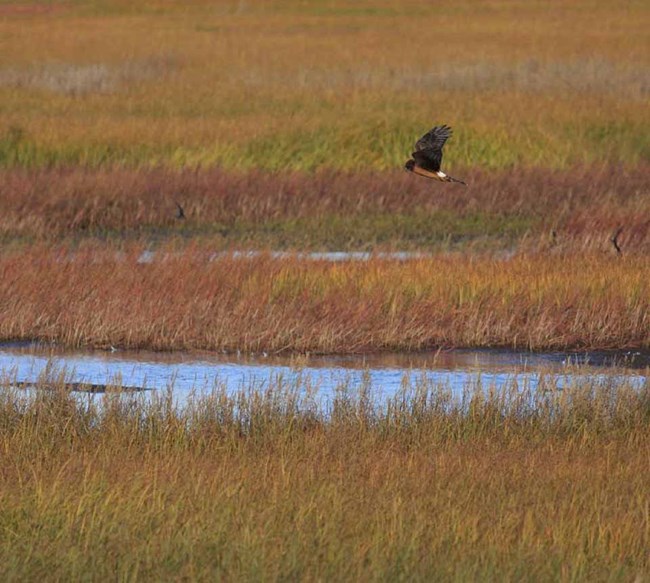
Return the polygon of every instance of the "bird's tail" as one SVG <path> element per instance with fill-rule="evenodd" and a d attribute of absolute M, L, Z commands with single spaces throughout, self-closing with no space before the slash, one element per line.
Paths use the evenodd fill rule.
<path fill-rule="evenodd" d="M 466 186 L 468 185 L 463 181 L 459 179 L 457 179 L 448 175 L 446 175 L 444 179 L 444 181 L 449 182 L 459 183 Z"/>

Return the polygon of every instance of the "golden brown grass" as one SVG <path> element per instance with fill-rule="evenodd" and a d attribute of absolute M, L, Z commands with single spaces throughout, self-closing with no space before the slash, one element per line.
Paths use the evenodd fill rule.
<path fill-rule="evenodd" d="M 511 248 L 515 246 L 606 250 L 609 238 L 620 225 L 625 228 L 619 240 L 626 254 L 650 250 L 650 166 L 642 165 L 633 168 L 618 166 L 582 166 L 563 171 L 513 169 L 491 173 L 470 168 L 461 174 L 470 187 L 450 187 L 423 180 L 401 171 L 354 173 L 324 171 L 313 173 L 226 172 L 219 170 L 98 170 L 78 169 L 29 171 L 16 170 L 0 171 L 0 198 L 4 201 L 0 218 L 0 239 L 7 241 L 49 240 L 71 238 L 143 239 L 153 242 L 175 237 L 208 239 L 215 248 L 234 246 L 307 249 L 353 250 L 378 248 L 419 249 L 466 247 Z M 183 206 L 187 220 L 178 221 L 175 201 Z"/>
<path fill-rule="evenodd" d="M 642 2 L 414 1 L 195 0 L 183 3 L 102 1 L 49 4 L 0 2 L 0 240 L 38 243 L 0 252 L 0 339 L 43 339 L 74 346 L 334 352 L 504 345 L 534 348 L 650 347 L 648 176 L 650 110 L 647 104 L 649 10 Z M 166 397 L 132 401 L 113 395 L 95 404 L 59 391 L 20 392 L 0 387 L 0 577 L 4 580 L 478 580 L 646 580 L 650 575 L 649 479 L 650 447 L 648 384 L 636 389 L 607 377 L 568 390 L 486 396 L 477 390 L 457 409 L 443 389 L 432 387 L 379 412 L 369 407 L 368 395 L 339 395 L 329 418 L 314 410 L 300 387 L 273 387 L 264 395 L 213 395 L 179 412 Z M 209 260 L 212 250 L 237 246 L 331 249 L 484 247 L 515 248 L 515 254 L 444 254 L 405 263 L 383 260 L 341 264 L 265 257 Z M 442 190 L 397 172 L 418 136 L 438 121 L 457 129 L 444 157 L 449 168 L 466 169 L 472 188 Z M 150 264 L 137 261 L 146 245 L 172 237 Z M 616 257 L 607 238 L 622 224 L 623 257 Z M 187 220 L 175 221 L 174 199 L 185 205 Z M 140 245 L 95 242 L 99 238 L 140 240 Z M 249 171 L 241 174 L 205 169 L 209 165 Z M 188 247 L 180 238 L 208 239 Z M 179 173 L 161 168 L 192 167 Z"/>
<path fill-rule="evenodd" d="M 464 408 L 455 408 L 433 386 L 383 412 L 371 412 L 366 396 L 338 398 L 328 419 L 315 415 L 296 393 L 278 386 L 257 397 L 214 395 L 178 412 L 164 396 L 150 403 L 111 396 L 96 404 L 57 391 L 37 393 L 30 399 L 5 388 L 0 393 L 0 571 L 4 580 L 46 579 L 231 580 L 505 580 L 618 581 L 643 580 L 650 575 L 647 549 L 650 543 L 648 462 L 650 458 L 648 388 L 611 387 L 609 379 L 599 386 L 587 383 L 572 390 L 517 397 L 515 391 L 486 398 L 471 392 Z"/>
<path fill-rule="evenodd" d="M 202 0 L 179 6 L 160 1 L 141 3 L 73 2 L 52 11 L 6 6 L 0 19 L 0 38 L 4 39 L 0 63 L 0 106 L 3 112 L 0 164 L 34 166 L 57 164 L 121 164 L 218 165 L 243 168 L 390 168 L 400 165 L 415 139 L 434 123 L 448 123 L 457 128 L 457 139 L 446 155 L 450 165 L 498 167 L 517 165 L 556 167 L 597 160 L 636 162 L 648 159 L 647 50 L 648 9 L 640 1 L 618 6 L 604 0 L 547 4 L 525 2 L 400 2 L 396 0 L 358 3 L 247 0 L 243 2 Z M 11 127 L 24 131 L 20 143 L 12 141 Z"/>
<path fill-rule="evenodd" d="M 89 245 L 81 249 L 34 247 L 5 252 L 0 258 L 0 339 L 49 339 L 68 346 L 119 346 L 132 348 L 341 352 L 383 350 L 410 350 L 441 346 L 514 346 L 534 349 L 650 347 L 650 264 L 647 256 L 618 257 L 612 252 L 556 254 L 542 253 L 497 257 L 486 255 L 440 255 L 403 262 L 383 259 L 339 264 L 295 258 L 274 259 L 264 255 L 250 260 L 228 256 L 210 260 L 211 250 L 192 247 L 179 251 L 162 249 L 149 264 L 140 262 L 142 247 L 134 247 L 121 254 L 112 247 Z"/>

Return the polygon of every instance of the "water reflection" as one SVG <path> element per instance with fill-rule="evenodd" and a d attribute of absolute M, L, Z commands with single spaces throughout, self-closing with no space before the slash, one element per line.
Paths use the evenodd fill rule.
<path fill-rule="evenodd" d="M 567 386 L 579 379 L 587 377 L 596 382 L 611 377 L 610 365 L 617 365 L 616 374 L 626 381 L 641 385 L 648 378 L 649 354 L 602 352 L 587 354 L 553 353 L 540 354 L 499 350 L 460 350 L 423 353 L 334 356 L 304 356 L 284 357 L 257 355 L 248 356 L 183 353 L 80 351 L 63 351 L 26 344 L 13 344 L 0 346 L 0 371 L 4 378 L 24 384 L 33 383 L 44 376 L 54 379 L 63 374 L 66 382 L 92 384 L 98 389 L 108 384 L 116 384 L 126 387 L 160 390 L 171 388 L 179 397 L 185 393 L 209 391 L 216 386 L 235 391 L 253 386 L 263 388 L 281 379 L 285 383 L 311 387 L 326 399 L 343 383 L 353 389 L 367 382 L 378 395 L 392 396 L 402 387 L 421 382 L 442 385 L 456 392 L 479 382 L 481 386 L 498 388 L 514 381 L 534 390 L 544 376 L 552 376 L 559 387 Z"/>
<path fill-rule="evenodd" d="M 401 251 L 392 252 L 336 251 L 310 252 L 274 251 L 240 250 L 242 251 L 226 251 L 216 252 L 210 255 L 209 260 L 214 261 L 221 259 L 253 259 L 261 257 L 269 257 L 273 259 L 296 259 L 306 261 L 347 262 L 361 262 L 373 259 L 382 259 L 398 261 L 407 261 L 433 257 L 432 253 Z M 150 263 L 162 255 L 152 250 L 144 250 L 138 259 L 138 263 Z M 164 256 L 170 256 L 167 252 Z"/>

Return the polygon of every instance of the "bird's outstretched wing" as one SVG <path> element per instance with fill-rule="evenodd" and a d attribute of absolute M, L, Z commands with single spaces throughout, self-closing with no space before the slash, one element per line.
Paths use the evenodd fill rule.
<path fill-rule="evenodd" d="M 443 125 L 434 127 L 417 141 L 415 145 L 415 152 L 411 155 L 420 165 L 430 170 L 435 171 L 440 170 L 442 159 L 442 149 L 445 143 L 452 135 L 452 130 L 449 126 Z"/>

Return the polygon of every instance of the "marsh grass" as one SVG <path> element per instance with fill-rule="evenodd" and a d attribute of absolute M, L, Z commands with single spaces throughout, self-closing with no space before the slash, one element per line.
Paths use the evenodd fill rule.
<path fill-rule="evenodd" d="M 98 2 L 0 3 L 0 241 L 0 340 L 41 339 L 65 345 L 133 348 L 347 352 L 451 346 L 508 346 L 540 348 L 650 347 L 648 180 L 648 10 L 642 3 L 566 2 L 561 3 L 383 0 L 306 2 L 290 0 Z M 368 382 L 356 391 L 343 383 L 326 413 L 318 407 L 314 387 L 277 382 L 232 394 L 221 388 L 176 407 L 174 393 L 124 395 L 116 385 L 105 396 L 71 394 L 51 370 L 28 392 L 0 382 L 0 577 L 4 580 L 645 580 L 649 578 L 650 389 L 610 375 L 581 379 L 562 391 L 548 378 L 537 392 L 512 384 L 502 394 L 474 385 L 456 401 L 446 386 L 417 386 L 380 408 Z M 398 172 L 415 139 L 436 122 L 457 129 L 445 153 L 445 167 L 468 177 L 472 188 L 439 190 Z M 386 248 L 464 250 L 406 262 L 384 260 L 339 264 L 266 256 L 214 258 L 214 250 L 241 246 L 348 250 Z M 615 256 L 608 239 L 621 225 L 622 258 Z M 178 222 L 174 200 L 182 203 L 188 218 Z M 143 253 L 156 244 L 159 252 L 143 263 Z M 466 250 L 500 249 L 502 253 L 468 254 Z"/>
<path fill-rule="evenodd" d="M 648 258 L 643 255 L 618 258 L 614 253 L 531 253 L 500 257 L 488 255 L 441 254 L 404 261 L 376 258 L 360 262 L 311 261 L 294 256 L 276 258 L 263 254 L 247 258 L 228 254 L 215 257 L 211 249 L 197 245 L 178 250 L 164 250 L 143 260 L 143 246 L 118 247 L 88 244 L 78 248 L 37 246 L 7 251 L 0 256 L 0 338 L 4 340 L 47 340 L 67 346 L 115 346 L 130 348 L 285 352 L 289 351 L 338 353 L 372 351 L 415 350 L 440 346 L 451 347 L 506 346 L 534 349 L 650 347 Z"/>
<path fill-rule="evenodd" d="M 122 86 L 129 83 L 141 82 L 164 76 L 170 72 L 176 65 L 171 57 L 155 57 L 138 61 L 128 61 L 117 66 L 110 66 L 106 64 L 79 64 L 53 63 L 27 69 L 14 69 L 0 70 L 0 87 L 21 88 L 33 88 L 71 96 L 80 96 L 91 93 L 110 93 L 118 90 Z"/>
<path fill-rule="evenodd" d="M 100 398 L 74 396 L 63 390 L 36 391 L 27 399 L 13 388 L 0 388 L 0 574 L 6 579 L 193 579 L 275 580 L 284 578 L 354 580 L 450 580 L 483 579 L 626 580 L 647 577 L 649 534 L 647 461 L 650 449 L 648 386 L 633 388 L 609 377 L 560 391 L 553 388 L 533 394 L 512 386 L 501 395 L 470 387 L 462 400 L 452 401 L 443 387 L 421 387 L 381 410 L 374 407 L 371 387 L 359 393 L 343 386 L 325 418 L 296 387 L 273 386 L 260 393 L 227 394 L 220 390 L 175 409 L 170 393 L 149 399 L 113 394 Z"/>
<path fill-rule="evenodd" d="M 74 168 L 32 171 L 22 170 L 0 171 L 0 196 L 4 202 L 0 220 L 0 240 L 9 241 L 112 239 L 134 239 L 153 244 L 170 239 L 201 239 L 219 249 L 232 247 L 315 250 L 422 249 L 476 248 L 491 249 L 533 248 L 612 251 L 609 239 L 616 229 L 623 226 L 621 240 L 625 254 L 643 253 L 650 244 L 648 181 L 650 174 L 648 167 L 606 166 L 578 166 L 566 171 L 512 169 L 508 171 L 490 172 L 468 169 L 459 173 L 470 185 L 466 188 L 433 183 L 400 171 L 382 172 L 230 172 L 204 169 L 173 171 L 161 168 L 94 170 Z M 185 221 L 176 220 L 176 201 L 184 207 Z M 20 142 L 22 133 L 15 127 L 6 139 Z"/>
<path fill-rule="evenodd" d="M 0 166 L 44 167 L 53 165 L 214 166 L 243 169 L 387 169 L 401 166 L 415 139 L 436 123 L 450 123 L 458 133 L 445 154 L 449 167 L 507 168 L 520 165 L 563 169 L 577 163 L 610 162 L 641 163 L 648 160 L 648 60 L 645 48 L 648 12 L 641 2 L 620 7 L 598 0 L 585 9 L 579 2 L 567 2 L 550 7 L 519 1 L 496 5 L 473 1 L 459 3 L 383 2 L 381 8 L 341 2 L 314 3 L 278 2 L 208 2 L 202 0 L 182 7 L 156 2 L 128 6 L 121 3 L 78 2 L 50 11 L 9 5 L 0 21 L 0 38 L 6 39 L 0 59 L 0 102 L 5 127 L 20 126 L 26 135 L 20 149 L 0 152 Z M 403 39 L 428 39 L 435 28 L 436 42 L 418 42 L 417 50 Z"/>

